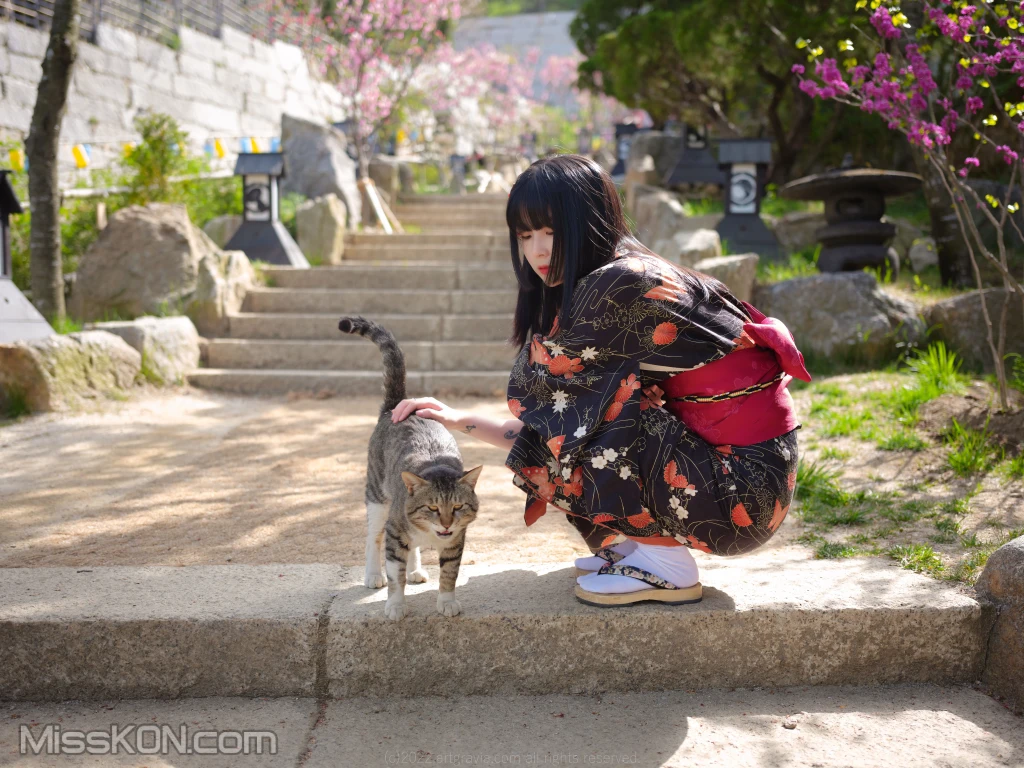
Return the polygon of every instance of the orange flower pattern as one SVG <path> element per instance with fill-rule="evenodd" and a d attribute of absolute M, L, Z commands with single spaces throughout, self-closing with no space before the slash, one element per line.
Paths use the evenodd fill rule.
<path fill-rule="evenodd" d="M 658 368 L 695 369 L 753 343 L 741 328 L 748 320 L 740 302 L 688 289 L 690 278 L 663 259 L 636 252 L 608 263 L 578 281 L 565 328 L 555 327 L 545 336 L 537 332 L 521 351 L 512 368 L 507 392 L 509 410 L 525 424 L 506 459 L 516 484 L 527 494 L 527 525 L 552 508 L 565 513 L 591 546 L 607 546 L 620 535 L 723 555 L 743 554 L 767 542 L 783 522 L 793 497 L 797 459 L 796 431 L 750 446 L 714 445 L 704 441 L 664 408 L 650 406 L 640 390 L 669 376 Z"/>

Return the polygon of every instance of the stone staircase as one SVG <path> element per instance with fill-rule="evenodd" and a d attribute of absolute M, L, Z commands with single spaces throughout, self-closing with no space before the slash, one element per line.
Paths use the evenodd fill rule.
<path fill-rule="evenodd" d="M 396 213 L 405 224 L 421 226 L 423 231 L 398 235 L 356 232 L 347 238 L 344 265 L 303 270 L 281 267 L 267 269 L 270 286 L 249 291 L 241 313 L 231 317 L 228 337 L 210 340 L 207 366 L 189 377 L 194 386 L 236 393 L 277 395 L 295 391 L 349 395 L 378 394 L 381 386 L 380 352 L 365 340 L 342 335 L 337 328 L 340 315 L 361 314 L 391 329 L 405 351 L 409 395 L 503 395 L 514 351 L 505 341 L 510 336 L 516 286 L 509 262 L 503 195 L 413 196 L 397 205 Z"/>

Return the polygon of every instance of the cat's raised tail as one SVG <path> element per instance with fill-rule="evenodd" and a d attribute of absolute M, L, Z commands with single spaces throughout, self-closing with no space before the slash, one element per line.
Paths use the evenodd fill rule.
<path fill-rule="evenodd" d="M 339 330 L 345 333 L 361 335 L 373 341 L 380 349 L 383 357 L 384 371 L 384 401 L 382 407 L 382 412 L 393 410 L 400 401 L 406 398 L 406 372 L 404 356 L 392 333 L 383 327 L 360 316 L 345 316 L 340 319 Z"/>

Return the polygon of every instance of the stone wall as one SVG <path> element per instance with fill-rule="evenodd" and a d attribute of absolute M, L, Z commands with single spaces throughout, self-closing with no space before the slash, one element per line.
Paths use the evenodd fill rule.
<path fill-rule="evenodd" d="M 300 48 L 279 41 L 269 45 L 231 28 L 223 27 L 222 38 L 214 38 L 183 27 L 177 32 L 180 43 L 176 49 L 103 22 L 96 29 L 96 44 L 81 42 L 66 115 L 62 126 L 60 159 L 63 172 L 75 171 L 71 147 L 75 143 L 91 144 L 91 167 L 102 167 L 121 155 L 124 143 L 137 140 L 132 120 L 142 109 L 172 114 L 189 134 L 194 151 L 200 151 L 206 141 L 219 137 L 228 155 L 223 164 L 230 167 L 242 136 L 267 140 L 279 136 L 282 112 L 323 122 L 342 120 L 344 113 L 339 92 L 316 78 Z M 25 137 L 29 126 L 49 34 L 11 22 L 0 22 L 0 136 Z"/>

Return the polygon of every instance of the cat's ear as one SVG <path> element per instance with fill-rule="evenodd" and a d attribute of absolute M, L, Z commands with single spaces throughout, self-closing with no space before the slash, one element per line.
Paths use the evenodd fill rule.
<path fill-rule="evenodd" d="M 413 495 L 418 488 L 429 484 L 428 481 L 408 471 L 402 471 L 401 475 L 410 495 Z"/>
<path fill-rule="evenodd" d="M 476 483 L 483 468 L 483 464 L 468 471 L 460 478 L 460 482 L 461 482 L 467 485 L 471 488 L 475 488 Z"/>

